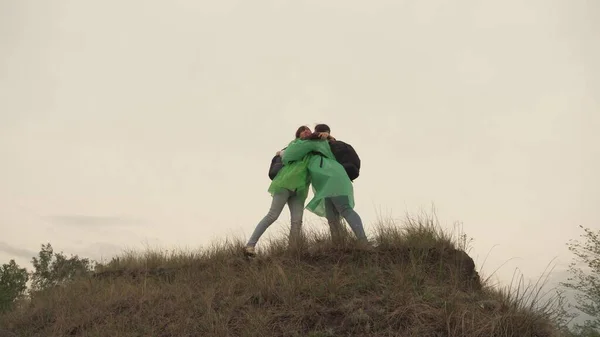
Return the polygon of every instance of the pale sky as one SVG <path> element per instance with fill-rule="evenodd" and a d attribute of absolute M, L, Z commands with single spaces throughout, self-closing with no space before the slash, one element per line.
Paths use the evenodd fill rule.
<path fill-rule="evenodd" d="M 270 205 L 268 167 L 273 153 L 288 144 L 299 124 L 329 123 L 334 136 L 353 145 L 362 159 L 361 175 L 355 182 L 356 208 L 370 233 L 378 217 L 399 217 L 435 206 L 442 225 L 450 230 L 457 221 L 474 241 L 470 254 L 480 266 L 489 252 L 483 271 L 488 274 L 512 258 L 496 275 L 507 282 L 517 267 L 534 279 L 556 258 L 563 267 L 571 258 L 564 244 L 581 233 L 577 226 L 600 227 L 600 115 L 600 2 L 579 0 L 431 1 L 229 1 L 22 1 L 0 0 L 0 264 L 14 258 L 25 267 L 44 242 L 50 242 L 57 250 L 94 258 L 108 258 L 130 247 L 195 248 L 233 235 L 247 239 Z M 283 232 L 290 222 L 287 208 L 261 241 Z M 305 218 L 311 227 L 325 228 L 323 222 L 306 211 Z"/>

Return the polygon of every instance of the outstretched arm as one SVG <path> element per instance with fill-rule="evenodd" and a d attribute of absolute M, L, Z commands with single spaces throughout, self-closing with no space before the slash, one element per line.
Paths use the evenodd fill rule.
<path fill-rule="evenodd" d="M 289 145 L 282 156 L 282 160 L 285 166 L 286 165 L 293 161 L 297 161 L 303 159 L 306 155 L 312 151 L 318 151 L 318 142 L 311 141 L 307 140 L 298 140 Z"/>

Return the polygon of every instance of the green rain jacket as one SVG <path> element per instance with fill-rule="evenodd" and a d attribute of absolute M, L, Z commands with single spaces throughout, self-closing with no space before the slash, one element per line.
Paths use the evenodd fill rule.
<path fill-rule="evenodd" d="M 312 200 L 307 204 L 306 208 L 318 216 L 325 217 L 325 198 L 337 196 L 347 196 L 351 208 L 354 208 L 353 185 L 344 168 L 335 158 L 327 140 L 297 140 L 289 145 L 283 154 L 282 161 L 284 165 L 301 160 L 308 160 L 308 171 L 313 188 L 314 196 Z"/>
<path fill-rule="evenodd" d="M 297 196 L 302 198 L 303 200 L 307 198 L 310 181 L 310 177 L 308 172 L 309 156 L 304 157 L 297 160 L 284 163 L 284 165 L 277 174 L 270 184 L 268 191 L 272 196 L 284 189 L 287 189 L 291 191 L 295 191 Z M 288 148 L 300 140 L 299 138 L 289 143 Z M 286 148 L 284 155 L 286 154 L 287 150 Z"/>

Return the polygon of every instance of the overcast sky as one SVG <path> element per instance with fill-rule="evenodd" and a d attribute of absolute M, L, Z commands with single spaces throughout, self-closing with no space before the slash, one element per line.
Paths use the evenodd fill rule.
<path fill-rule="evenodd" d="M 355 182 L 356 207 L 369 233 L 379 218 L 397 218 L 435 206 L 442 226 L 451 229 L 457 220 L 474 242 L 470 253 L 481 266 L 487 275 L 509 260 L 496 274 L 506 282 L 517 267 L 535 279 L 554 258 L 564 266 L 571 259 L 564 243 L 580 235 L 579 225 L 598 229 L 600 217 L 600 2 L 571 0 L 433 1 L 241 1 L 21 1 L 0 0 L 0 263 L 13 258 L 25 266 L 43 243 L 50 242 L 57 250 L 97 258 L 109 258 L 123 249 L 149 246 L 194 248 L 231 236 L 247 238 L 270 205 L 267 170 L 272 155 L 290 141 L 298 125 L 325 122 L 331 126 L 333 135 L 352 144 L 363 160 L 361 175 Z M 264 237 L 284 231 L 290 220 L 287 209 Z M 320 220 L 306 212 L 306 220 L 315 228 L 324 228 Z"/>

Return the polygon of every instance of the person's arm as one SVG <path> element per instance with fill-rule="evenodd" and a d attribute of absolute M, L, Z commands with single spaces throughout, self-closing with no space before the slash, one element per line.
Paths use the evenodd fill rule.
<path fill-rule="evenodd" d="M 285 166 L 291 162 L 296 161 L 303 159 L 306 155 L 312 151 L 318 151 L 318 142 L 306 140 L 300 140 L 295 142 L 294 142 L 288 146 L 283 155 L 282 160 Z"/>
<path fill-rule="evenodd" d="M 331 136 L 330 135 L 329 133 L 325 132 L 313 132 L 311 135 L 306 138 L 302 138 L 305 140 L 321 140 L 326 139 L 331 140 L 335 140 L 335 138 Z"/>

